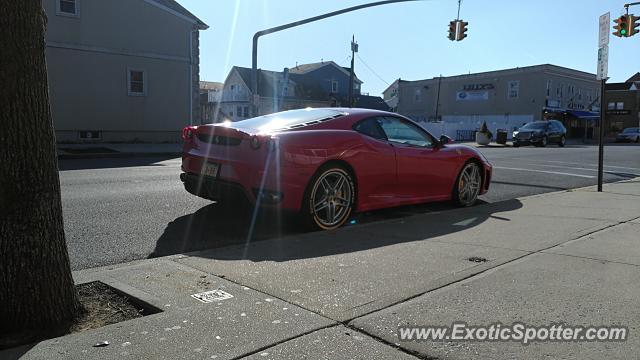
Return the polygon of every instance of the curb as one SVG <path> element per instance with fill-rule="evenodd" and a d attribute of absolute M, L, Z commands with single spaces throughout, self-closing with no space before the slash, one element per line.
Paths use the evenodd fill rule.
<path fill-rule="evenodd" d="M 62 154 L 58 153 L 57 156 L 58 160 L 81 159 L 91 159 L 114 158 L 122 158 L 145 157 L 164 157 L 168 156 L 175 157 L 180 157 L 182 154 L 182 152 L 138 152 L 140 153 L 132 152 L 116 152 L 114 153 L 99 153 L 77 154 L 70 154 L 66 153 Z"/>

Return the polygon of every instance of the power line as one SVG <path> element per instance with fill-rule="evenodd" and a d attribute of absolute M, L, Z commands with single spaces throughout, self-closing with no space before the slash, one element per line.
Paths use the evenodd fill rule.
<path fill-rule="evenodd" d="M 388 85 L 390 85 L 390 83 L 385 80 L 374 70 L 362 59 L 358 53 L 356 53 L 356 57 L 357 57 L 359 61 L 361 61 L 363 65 L 369 69 L 377 78 L 383 82 Z"/>

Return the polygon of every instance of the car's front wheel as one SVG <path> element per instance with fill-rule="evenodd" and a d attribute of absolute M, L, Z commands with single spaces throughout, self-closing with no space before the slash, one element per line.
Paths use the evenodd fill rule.
<path fill-rule="evenodd" d="M 303 209 L 303 215 L 307 224 L 316 229 L 329 230 L 335 229 L 343 225 L 349 218 L 353 210 L 355 199 L 355 185 L 352 176 L 348 170 L 338 165 L 330 165 L 321 168 L 311 180 L 306 193 Z"/>
<path fill-rule="evenodd" d="M 458 176 L 453 192 L 453 199 L 457 206 L 466 207 L 473 205 L 476 202 L 481 189 L 482 179 L 480 166 L 474 162 L 468 162 L 463 168 Z"/>
<path fill-rule="evenodd" d="M 543 136 L 541 140 L 537 143 L 537 146 L 541 147 L 545 147 L 547 145 L 548 141 L 548 140 L 547 136 Z"/>
<path fill-rule="evenodd" d="M 564 147 L 566 143 L 566 139 L 564 135 L 562 136 L 561 137 L 558 143 L 558 144 L 560 147 Z"/>

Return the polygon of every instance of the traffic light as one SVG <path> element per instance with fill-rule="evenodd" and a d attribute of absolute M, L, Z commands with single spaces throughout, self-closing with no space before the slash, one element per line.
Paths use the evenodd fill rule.
<path fill-rule="evenodd" d="M 618 37 L 628 37 L 629 32 L 629 28 L 628 15 L 623 15 L 618 18 L 613 20 L 616 25 L 613 27 L 616 31 L 612 34 Z"/>
<path fill-rule="evenodd" d="M 638 28 L 640 27 L 640 17 L 632 15 L 627 15 L 628 17 L 629 31 L 627 36 L 630 37 L 636 34 L 640 31 Z"/>
<path fill-rule="evenodd" d="M 452 41 L 460 41 L 468 36 L 466 34 L 468 22 L 465 22 L 461 20 L 451 20 L 449 26 L 448 39 Z"/>
<path fill-rule="evenodd" d="M 452 41 L 454 41 L 456 40 L 457 20 L 451 20 L 449 24 L 448 39 Z"/>
<path fill-rule="evenodd" d="M 466 33 L 468 29 L 467 28 L 468 22 L 465 22 L 461 20 L 459 20 L 458 32 L 456 38 L 457 41 L 460 41 L 467 37 L 467 35 Z"/>

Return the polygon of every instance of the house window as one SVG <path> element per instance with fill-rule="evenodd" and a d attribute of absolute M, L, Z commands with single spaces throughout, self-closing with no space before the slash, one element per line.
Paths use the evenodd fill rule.
<path fill-rule="evenodd" d="M 283 89 L 283 96 L 288 96 L 288 87 L 285 86 Z"/>
<path fill-rule="evenodd" d="M 57 0 L 57 14 L 59 15 L 74 16 L 78 16 L 79 14 L 78 4 L 78 0 Z"/>
<path fill-rule="evenodd" d="M 551 80 L 547 80 L 546 87 L 546 95 L 549 96 L 550 96 L 550 94 L 551 90 L 550 90 L 552 85 L 552 81 Z"/>
<path fill-rule="evenodd" d="M 623 110 L 624 108 L 624 102 L 617 102 L 616 105 L 616 109 L 619 110 Z"/>
<path fill-rule="evenodd" d="M 332 80 L 331 83 L 331 87 L 332 91 L 330 92 L 334 93 L 337 93 L 338 91 L 338 81 Z"/>
<path fill-rule="evenodd" d="M 131 96 L 142 96 L 146 95 L 146 73 L 144 70 L 130 69 L 128 71 L 128 94 Z"/>
<path fill-rule="evenodd" d="M 616 104 L 615 102 L 609 102 L 608 105 L 607 109 L 610 110 L 615 110 Z"/>
<path fill-rule="evenodd" d="M 420 90 L 419 88 L 414 90 L 414 101 L 416 102 L 420 102 L 421 100 L 421 88 Z"/>
<path fill-rule="evenodd" d="M 578 100 L 581 101 L 582 101 L 582 89 L 580 88 L 578 88 Z"/>
<path fill-rule="evenodd" d="M 242 117 L 242 107 L 238 106 L 236 108 L 236 113 L 238 118 Z"/>
<path fill-rule="evenodd" d="M 249 108 L 248 106 L 244 106 L 243 111 L 243 115 L 246 119 L 247 118 L 249 117 Z"/>
<path fill-rule="evenodd" d="M 508 90 L 507 97 L 510 99 L 515 99 L 519 97 L 519 81 L 509 81 L 508 86 Z"/>
<path fill-rule="evenodd" d="M 231 91 L 234 91 L 235 89 L 235 85 L 231 85 L 230 87 Z"/>

